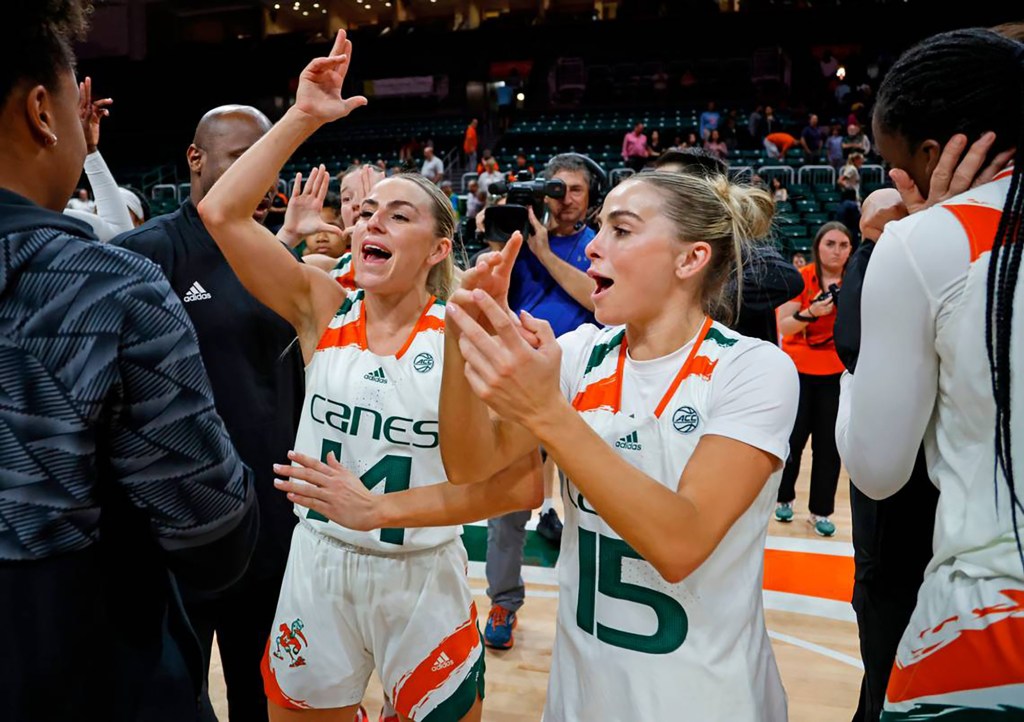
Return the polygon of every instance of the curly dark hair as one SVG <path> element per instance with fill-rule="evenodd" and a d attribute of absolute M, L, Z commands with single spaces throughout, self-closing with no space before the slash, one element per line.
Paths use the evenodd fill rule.
<path fill-rule="evenodd" d="M 43 84 L 50 89 L 55 85 L 61 71 L 74 68 L 73 42 L 84 37 L 92 9 L 92 0 L 11 0 L 4 4 L 4 20 L 0 27 L 0 102 L 5 102 L 19 83 Z"/>

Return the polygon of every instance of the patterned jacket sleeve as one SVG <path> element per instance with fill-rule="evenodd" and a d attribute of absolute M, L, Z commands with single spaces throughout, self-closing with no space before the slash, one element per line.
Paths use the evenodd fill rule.
<path fill-rule="evenodd" d="M 233 582 L 245 571 L 259 528 L 251 471 L 243 465 L 214 406 L 210 384 L 199 354 L 195 333 L 183 307 L 156 266 L 148 266 L 145 280 L 122 291 L 124 313 L 118 353 L 120 392 L 112 419 L 110 454 L 116 481 L 124 488 L 132 504 L 147 516 L 156 539 L 170 555 L 171 566 L 185 581 L 197 588 L 220 588 Z"/>

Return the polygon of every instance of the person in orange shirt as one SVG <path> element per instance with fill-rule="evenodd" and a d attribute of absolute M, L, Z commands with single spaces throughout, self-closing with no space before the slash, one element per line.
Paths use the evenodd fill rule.
<path fill-rule="evenodd" d="M 831 520 L 841 464 L 834 433 L 839 401 L 840 379 L 845 367 L 837 355 L 833 338 L 836 305 L 843 276 L 852 248 L 852 232 L 840 222 L 828 222 L 820 228 L 812 244 L 813 262 L 800 269 L 805 285 L 803 293 L 778 308 L 778 324 L 783 349 L 793 360 L 799 373 L 800 397 L 796 421 L 789 443 L 789 455 L 781 481 L 775 515 L 778 522 L 792 522 L 795 489 L 802 453 L 808 437 L 812 437 L 813 456 L 809 505 L 810 513 L 809 521 L 820 536 L 834 536 L 835 527 Z"/>
<path fill-rule="evenodd" d="M 764 140 L 764 146 L 769 158 L 783 160 L 790 148 L 797 144 L 797 139 L 789 133 L 781 132 L 774 132 L 767 135 Z"/>
<path fill-rule="evenodd" d="M 467 168 L 473 169 L 477 164 L 478 137 L 477 132 L 478 121 L 475 117 L 471 121 L 466 130 L 463 145 L 463 151 L 467 159 Z"/>

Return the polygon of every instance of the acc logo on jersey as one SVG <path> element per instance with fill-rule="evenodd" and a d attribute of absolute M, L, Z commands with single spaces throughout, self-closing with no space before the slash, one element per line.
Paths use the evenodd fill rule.
<path fill-rule="evenodd" d="M 433 356 L 428 353 L 424 352 L 418 354 L 413 361 L 413 366 L 414 370 L 420 373 L 426 373 L 430 371 L 434 368 L 435 362 Z"/>
<path fill-rule="evenodd" d="M 698 413 L 694 408 L 688 406 L 684 406 L 677 409 L 673 414 L 672 421 L 675 430 L 683 434 L 687 434 L 692 432 L 698 428 L 700 421 L 700 417 Z"/>

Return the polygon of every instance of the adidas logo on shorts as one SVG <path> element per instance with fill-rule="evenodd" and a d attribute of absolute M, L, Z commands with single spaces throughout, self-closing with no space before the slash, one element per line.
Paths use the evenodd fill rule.
<path fill-rule="evenodd" d="M 182 299 L 186 303 L 203 300 L 207 300 L 212 298 L 212 295 L 205 290 L 198 282 L 194 282 Z"/>
<path fill-rule="evenodd" d="M 445 652 L 441 652 L 437 659 L 435 661 L 431 669 L 432 672 L 436 672 L 450 667 L 454 665 L 454 661 L 450 659 Z"/>
<path fill-rule="evenodd" d="M 368 374 L 364 375 L 364 379 L 383 384 L 387 384 L 387 379 L 381 366 L 378 369 Z"/>
<path fill-rule="evenodd" d="M 639 442 L 638 437 L 638 433 L 635 431 L 615 442 L 615 447 L 630 450 L 637 451 L 642 450 L 642 446 Z"/>

